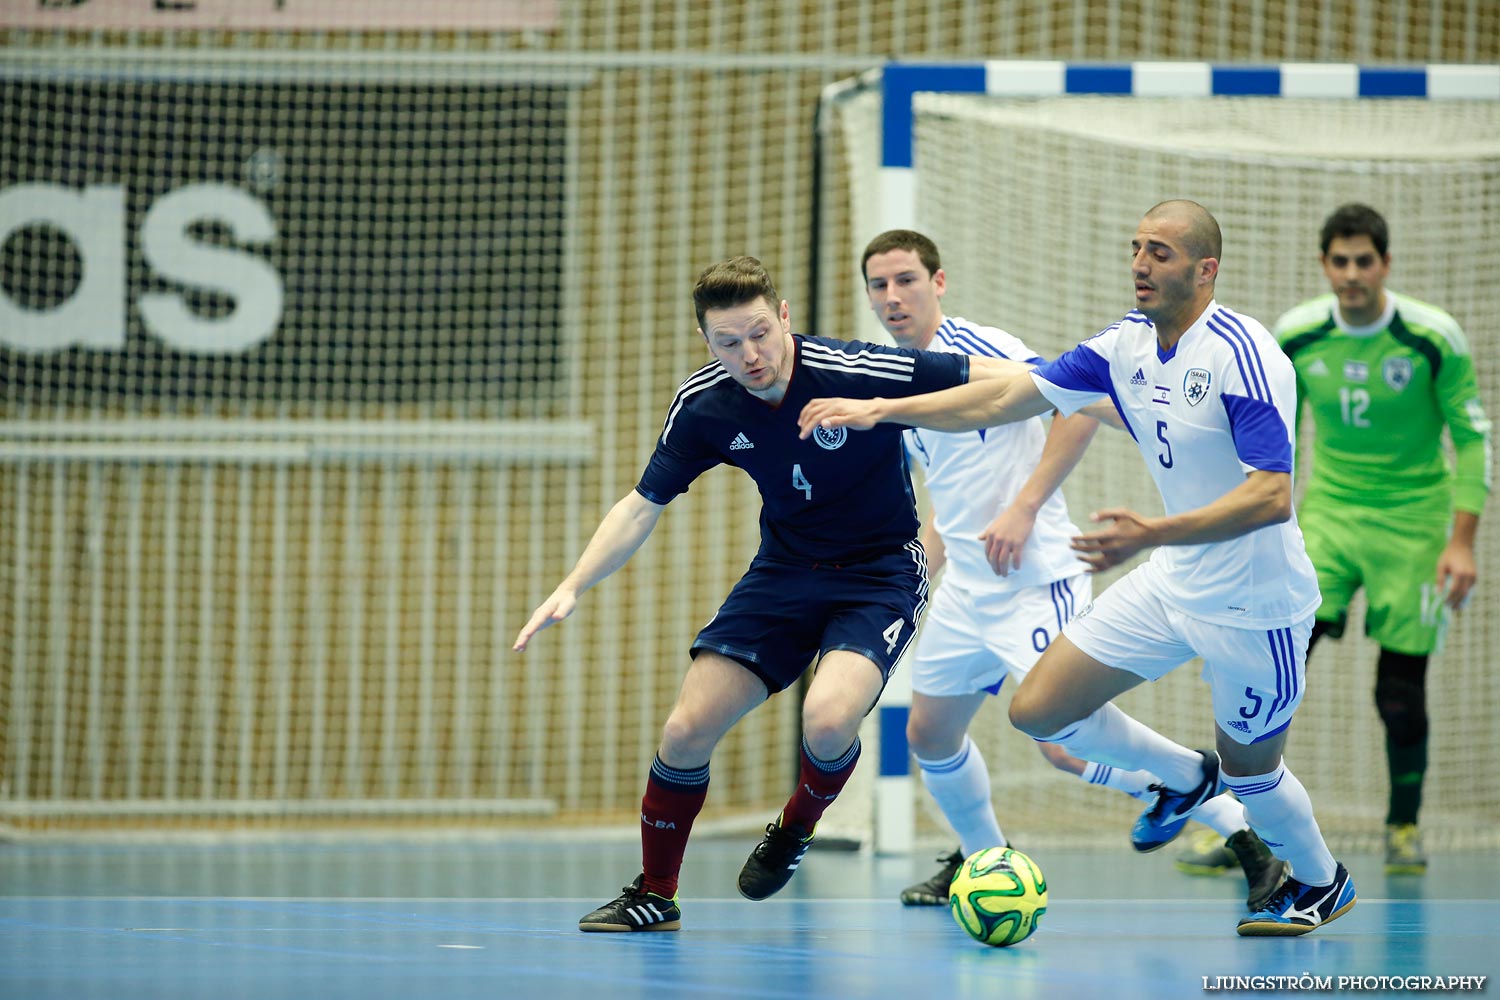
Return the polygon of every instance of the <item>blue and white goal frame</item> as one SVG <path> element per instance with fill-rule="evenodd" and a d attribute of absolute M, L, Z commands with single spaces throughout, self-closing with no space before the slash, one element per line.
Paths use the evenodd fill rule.
<path fill-rule="evenodd" d="M 882 155 L 880 171 L 879 229 L 917 228 L 913 97 L 924 92 L 985 94 L 1004 97 L 1115 95 L 1122 97 L 1204 97 L 1366 99 L 1500 100 L 1500 64 L 1437 64 L 1421 66 L 1366 66 L 1342 63 L 1291 63 L 1267 65 L 1214 64 L 1203 62 L 1072 63 L 1048 60 L 996 60 L 977 63 L 890 63 L 882 70 Z M 909 670 L 897 670 L 879 708 L 879 769 L 875 793 L 874 846 L 879 853 L 903 853 L 913 846 L 915 823 L 910 755 L 905 733 L 910 704 Z"/>
<path fill-rule="evenodd" d="M 1500 65 L 1452 64 L 1421 66 L 1365 66 L 1331 63 L 1290 63 L 1275 65 L 1217 65 L 1204 62 L 1141 62 L 1111 64 L 997 60 L 971 64 L 890 63 L 883 69 L 881 200 L 884 228 L 911 227 L 915 222 L 915 197 L 912 99 L 919 92 L 976 93 L 1007 97 L 1114 95 L 1124 97 L 1257 97 L 1377 99 L 1382 98 L 1500 100 Z"/>

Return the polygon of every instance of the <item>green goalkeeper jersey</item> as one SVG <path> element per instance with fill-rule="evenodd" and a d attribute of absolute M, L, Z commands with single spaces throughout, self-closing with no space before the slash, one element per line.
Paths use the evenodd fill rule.
<path fill-rule="evenodd" d="M 1310 409 L 1314 423 L 1313 463 L 1307 498 L 1382 507 L 1401 506 L 1410 513 L 1458 510 L 1480 514 L 1489 489 L 1489 424 L 1482 407 L 1468 343 L 1458 324 L 1445 311 L 1386 289 L 1387 309 L 1370 327 L 1350 328 L 1339 317 L 1336 296 L 1330 293 L 1297 306 L 1280 318 L 1274 333 L 1295 366 L 1299 396 L 1298 416 Z M 1457 460 L 1451 470 L 1442 450 L 1441 430 L 1447 424 Z"/>

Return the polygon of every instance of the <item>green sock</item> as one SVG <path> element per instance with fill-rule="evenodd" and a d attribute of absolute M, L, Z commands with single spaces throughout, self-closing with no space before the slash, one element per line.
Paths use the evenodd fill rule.
<path fill-rule="evenodd" d="M 1387 825 L 1416 824 L 1421 802 L 1423 781 L 1427 764 L 1427 743 L 1425 739 L 1414 745 L 1404 747 L 1394 745 L 1388 738 L 1386 747 L 1390 779 L 1390 789 Z"/>

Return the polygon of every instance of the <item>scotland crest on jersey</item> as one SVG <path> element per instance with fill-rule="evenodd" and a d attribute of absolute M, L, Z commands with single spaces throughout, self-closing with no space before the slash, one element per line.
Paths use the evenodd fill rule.
<path fill-rule="evenodd" d="M 1211 383 L 1211 374 L 1207 369 L 1194 367 L 1188 370 L 1184 376 L 1183 393 L 1184 397 L 1190 406 L 1196 406 L 1207 398 L 1209 387 Z"/>
<path fill-rule="evenodd" d="M 826 450 L 835 450 L 842 446 L 847 439 L 848 431 L 846 427 L 826 428 L 820 426 L 815 428 L 813 438 L 819 446 Z"/>
<path fill-rule="evenodd" d="M 1396 392 L 1401 392 L 1411 382 L 1413 374 L 1413 366 L 1411 360 L 1406 357 L 1389 357 L 1382 362 L 1382 376 L 1387 385 Z"/>

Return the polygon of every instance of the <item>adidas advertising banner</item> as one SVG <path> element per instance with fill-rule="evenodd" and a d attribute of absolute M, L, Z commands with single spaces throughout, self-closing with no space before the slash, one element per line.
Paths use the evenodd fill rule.
<path fill-rule="evenodd" d="M 538 385 L 556 378 L 563 251 L 565 157 L 564 126 L 566 86 L 462 81 L 349 82 L 336 79 L 67 79 L 38 77 L 4 80 L 3 132 L 16 140 L 0 144 L 0 376 L 13 403 L 46 400 L 105 406 L 129 398 L 377 404 L 538 397 Z"/>

